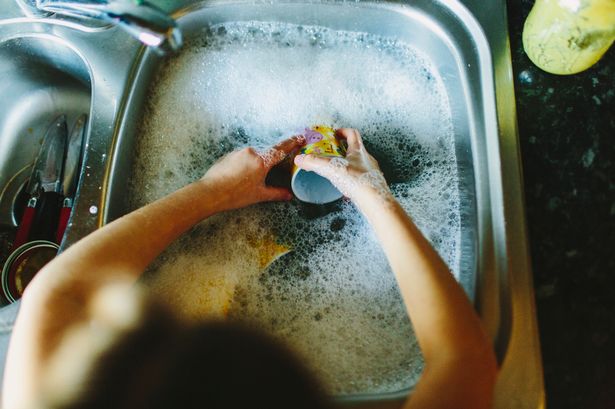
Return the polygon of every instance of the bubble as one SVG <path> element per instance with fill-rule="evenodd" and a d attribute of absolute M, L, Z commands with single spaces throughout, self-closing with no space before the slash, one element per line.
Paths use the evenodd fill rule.
<path fill-rule="evenodd" d="M 280 162 L 287 156 L 285 152 L 274 148 L 273 148 L 263 152 L 258 152 L 258 155 L 261 157 L 266 168 L 271 168 L 276 164 Z"/>
<path fill-rule="evenodd" d="M 376 191 L 381 198 L 388 200 L 390 197 L 390 191 L 388 187 L 387 183 L 382 172 L 375 169 L 373 169 L 368 172 L 361 174 L 358 179 L 359 183 L 360 184 L 366 187 L 368 187 Z"/>
<path fill-rule="evenodd" d="M 362 182 L 385 189 L 384 177 L 394 195 L 457 275 L 459 270 L 460 226 L 458 182 L 450 109 L 439 74 L 426 58 L 404 42 L 365 33 L 334 31 L 322 27 L 261 22 L 241 22 L 208 26 L 201 37 L 189 40 L 179 55 L 167 61 L 153 82 L 135 151 L 135 165 L 128 199 L 134 208 L 153 201 L 201 177 L 218 158 L 235 149 L 253 145 L 266 161 L 276 161 L 280 155 L 269 148 L 298 129 L 319 124 L 360 129 L 367 150 L 378 160 L 383 174 L 365 174 Z M 250 323 L 273 334 L 298 352 L 333 394 L 394 392 L 415 384 L 422 370 L 422 359 L 393 274 L 370 226 L 350 201 L 344 199 L 321 207 L 297 202 L 262 204 L 210 217 L 177 240 L 151 267 L 143 278 L 155 296 L 170 303 L 187 317 L 197 320 L 211 315 Z"/>
<path fill-rule="evenodd" d="M 349 166 L 349 162 L 345 158 L 337 157 L 333 157 L 329 162 L 329 166 L 333 168 L 334 169 L 345 169 Z"/>

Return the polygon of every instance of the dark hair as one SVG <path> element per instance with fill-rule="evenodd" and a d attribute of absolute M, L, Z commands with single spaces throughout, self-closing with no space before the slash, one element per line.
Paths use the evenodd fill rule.
<path fill-rule="evenodd" d="M 130 330 L 116 342 L 114 346 L 103 353 L 93 365 L 89 378 L 85 381 L 77 398 L 54 409 L 137 409 L 248 408 L 297 408 L 316 409 L 329 407 L 328 400 L 311 375 L 287 348 L 260 332 L 244 326 L 220 322 L 212 322 L 195 325 L 187 325 L 177 320 L 167 311 L 159 307 L 153 308 L 148 307 L 140 326 Z"/>

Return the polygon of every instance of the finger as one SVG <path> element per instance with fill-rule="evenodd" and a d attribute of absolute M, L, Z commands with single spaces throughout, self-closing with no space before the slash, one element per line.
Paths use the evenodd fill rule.
<path fill-rule="evenodd" d="M 341 137 L 347 141 L 349 150 L 360 150 L 363 146 L 363 142 L 361 137 L 359 133 L 356 129 L 350 128 L 341 128 L 336 131 L 336 136 Z"/>
<path fill-rule="evenodd" d="M 309 171 L 313 171 L 321 175 L 325 170 L 329 168 L 330 158 L 316 156 L 314 155 L 308 155 L 302 154 L 295 157 L 294 162 L 299 168 Z"/>
<path fill-rule="evenodd" d="M 296 135 L 282 141 L 273 146 L 270 150 L 275 150 L 283 152 L 286 154 L 288 154 L 305 143 L 305 137 L 302 135 Z"/>
<path fill-rule="evenodd" d="M 264 163 L 265 169 L 269 170 L 282 161 L 286 158 L 287 154 L 282 151 L 277 150 L 273 148 L 263 153 L 258 153 Z"/>
<path fill-rule="evenodd" d="M 288 189 L 279 187 L 266 187 L 264 191 L 263 200 L 266 201 L 287 201 L 292 199 L 293 195 Z"/>
<path fill-rule="evenodd" d="M 300 135 L 298 136 L 294 136 L 280 142 L 268 150 L 264 153 L 260 155 L 263 159 L 266 167 L 269 169 L 282 161 L 293 151 L 298 148 L 305 143 L 305 138 Z"/>

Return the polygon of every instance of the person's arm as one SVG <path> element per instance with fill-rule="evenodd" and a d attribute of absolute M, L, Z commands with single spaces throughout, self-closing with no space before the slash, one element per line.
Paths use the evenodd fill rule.
<path fill-rule="evenodd" d="M 406 404 L 407 409 L 465 408 L 478 409 L 490 407 L 497 371 L 497 365 L 492 345 L 482 328 L 480 321 L 468 299 L 443 261 L 390 193 L 376 161 L 366 152 L 359 134 L 356 130 L 344 129 L 337 133 L 349 142 L 346 160 L 322 158 L 311 155 L 298 155 L 294 162 L 303 169 L 315 171 L 328 179 L 356 204 L 372 226 L 380 242 L 398 282 L 401 294 L 425 359 L 423 376 Z"/>
<path fill-rule="evenodd" d="M 177 237 L 200 221 L 216 213 L 265 201 L 288 200 L 293 196 L 287 189 L 265 186 L 265 178 L 269 170 L 301 143 L 296 137 L 282 142 L 264 154 L 259 154 L 250 147 L 233 152 L 211 167 L 203 178 L 155 202 L 124 216 L 100 229 L 78 242 L 52 261 L 39 272 L 26 289 L 22 298 L 22 304 L 10 342 L 3 388 L 3 408 L 8 409 L 27 407 L 29 401 L 36 393 L 43 371 L 66 331 L 72 325 L 88 319 L 86 306 L 98 290 L 113 282 L 134 282 L 151 262 Z"/>

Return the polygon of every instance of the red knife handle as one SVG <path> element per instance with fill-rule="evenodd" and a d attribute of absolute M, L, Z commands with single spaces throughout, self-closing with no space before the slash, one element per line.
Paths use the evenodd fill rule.
<path fill-rule="evenodd" d="M 68 221 L 70 217 L 72 209 L 72 201 L 69 199 L 65 199 L 64 204 L 60 212 L 60 214 L 57 231 L 56 232 L 55 243 L 60 244 L 61 242 L 68 224 Z"/>
<path fill-rule="evenodd" d="M 56 192 L 43 192 L 39 197 L 39 203 L 34 221 L 31 236 L 30 234 L 32 240 L 46 240 L 50 241 L 54 240 L 57 229 L 58 222 L 63 201 L 63 196 Z"/>
<path fill-rule="evenodd" d="M 13 251 L 28 241 L 32 225 L 35 217 L 37 200 L 34 196 L 29 201 L 26 208 L 24 210 L 21 221 L 18 228 L 16 236 L 12 245 L 11 252 Z"/>

